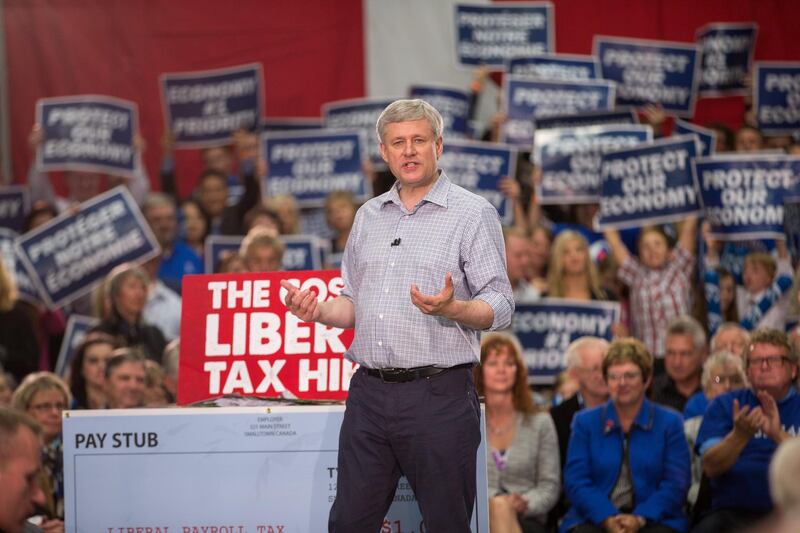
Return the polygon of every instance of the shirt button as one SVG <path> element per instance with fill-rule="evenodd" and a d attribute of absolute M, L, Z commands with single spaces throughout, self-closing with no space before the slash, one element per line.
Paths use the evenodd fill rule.
<path fill-rule="evenodd" d="M 381 319 L 383 319 L 383 314 L 379 314 L 379 319 L 383 320 Z"/>
<path fill-rule="evenodd" d="M 382 341 L 378 341 L 378 346 L 382 346 Z"/>
<path fill-rule="evenodd" d="M 395 265 L 394 261 L 393 263 L 392 261 L 390 264 L 390 267 L 394 267 Z"/>

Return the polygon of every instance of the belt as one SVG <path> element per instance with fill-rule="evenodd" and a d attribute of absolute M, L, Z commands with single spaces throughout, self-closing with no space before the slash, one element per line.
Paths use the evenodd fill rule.
<path fill-rule="evenodd" d="M 413 381 L 418 379 L 427 378 L 452 370 L 462 368 L 466 369 L 474 366 L 471 362 L 454 366 L 442 368 L 443 367 L 426 366 L 411 368 L 392 368 L 374 369 L 362 367 L 366 374 L 370 376 L 379 378 L 386 383 L 400 383 Z"/>

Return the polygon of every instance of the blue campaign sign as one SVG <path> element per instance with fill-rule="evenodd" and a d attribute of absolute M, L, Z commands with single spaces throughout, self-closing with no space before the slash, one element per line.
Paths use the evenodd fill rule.
<path fill-rule="evenodd" d="M 11 275 L 19 294 L 20 298 L 27 301 L 38 305 L 41 301 L 38 291 L 24 267 L 15 247 L 15 242 L 19 235 L 17 232 L 10 229 L 0 227 L 0 258 L 4 263 L 6 269 Z"/>
<path fill-rule="evenodd" d="M 514 148 L 493 143 L 474 142 L 458 140 L 445 142 L 443 153 L 439 161 L 439 166 L 444 170 L 451 181 L 487 199 L 498 211 L 501 220 L 504 225 L 510 225 L 513 220 L 513 204 L 499 189 L 499 180 L 506 177 L 515 178 L 517 153 Z"/>
<path fill-rule="evenodd" d="M 37 153 L 37 169 L 42 172 L 57 170 L 71 170 L 108 173 L 123 176 L 132 176 L 140 163 L 134 147 L 134 136 L 137 131 L 137 106 L 134 102 L 106 96 L 82 95 L 76 96 L 39 99 L 36 108 L 36 121 L 42 128 L 44 139 Z"/>
<path fill-rule="evenodd" d="M 597 223 L 599 229 L 614 228 L 621 229 L 673 222 L 700 212 L 699 196 L 690 164 L 699 152 L 695 136 L 682 136 L 662 139 L 646 145 L 603 154 L 600 168 L 601 188 L 602 192 Z"/>
<path fill-rule="evenodd" d="M 426 101 L 438 110 L 442 116 L 444 124 L 444 135 L 448 138 L 464 138 L 470 136 L 469 126 L 470 102 L 470 96 L 465 90 L 427 85 L 415 85 L 409 88 L 410 98 L 417 98 Z"/>
<path fill-rule="evenodd" d="M 800 128 L 800 62 L 789 63 L 781 62 L 756 62 L 753 81 L 754 87 L 754 98 L 753 103 L 759 128 L 766 134 L 792 134 Z"/>
<path fill-rule="evenodd" d="M 376 131 L 376 124 L 379 116 L 386 107 L 396 99 L 389 98 L 358 98 L 325 103 L 322 107 L 322 111 L 325 127 L 330 129 L 357 130 L 363 132 L 366 154 L 373 163 L 383 164 Z"/>
<path fill-rule="evenodd" d="M 540 204 L 558 204 L 595 203 L 599 201 L 600 193 L 600 172 L 601 154 L 608 152 L 651 142 L 653 138 L 652 128 L 647 125 L 612 125 L 538 130 L 534 140 L 534 162 L 541 170 L 541 179 L 536 188 L 536 196 Z"/>
<path fill-rule="evenodd" d="M 455 9 L 456 60 L 459 65 L 470 67 L 486 65 L 500 69 L 504 68 L 507 61 L 514 57 L 535 55 L 555 51 L 555 32 L 554 9 L 550 2 L 494 2 L 488 5 L 456 4 Z"/>
<path fill-rule="evenodd" d="M 599 36 L 594 37 L 594 54 L 599 58 L 602 78 L 617 82 L 617 105 L 638 107 L 653 103 L 660 103 L 666 111 L 671 112 L 679 116 L 691 116 L 694 112 L 700 68 L 700 54 L 699 47 L 693 44 Z"/>
<path fill-rule="evenodd" d="M 549 117 L 541 117 L 534 119 L 533 123 L 534 131 L 543 129 L 562 128 L 566 128 L 586 126 L 622 124 L 638 124 L 639 122 L 637 114 L 633 109 L 618 111 L 600 111 L 576 114 L 577 115 L 560 115 Z"/>
<path fill-rule="evenodd" d="M 164 74 L 160 76 L 161 95 L 166 127 L 174 135 L 176 148 L 197 148 L 223 145 L 230 142 L 232 133 L 238 129 L 257 132 L 264 111 L 263 80 L 261 64 L 249 64 L 222 69 Z"/>
<path fill-rule="evenodd" d="M 553 384 L 559 373 L 565 370 L 564 357 L 567 348 L 571 342 L 582 336 L 594 336 L 610 340 L 613 336 L 612 327 L 620 318 L 620 307 L 618 303 L 601 301 L 585 302 L 570 299 L 544 298 L 532 304 L 517 304 L 510 329 L 518 337 L 523 348 L 523 357 L 527 366 L 529 384 Z"/>
<path fill-rule="evenodd" d="M 507 119 L 502 128 L 502 138 L 503 142 L 530 150 L 533 142 L 533 125 L 535 120 L 545 117 L 574 114 L 602 110 L 609 110 L 614 107 L 615 97 L 615 83 L 603 80 L 559 81 L 535 80 L 525 77 L 508 75 L 506 79 L 504 89 L 504 103 Z"/>
<path fill-rule="evenodd" d="M 143 262 L 160 253 L 160 248 L 148 225 L 126 187 L 117 187 L 82 204 L 78 212 L 65 214 L 18 238 L 16 244 L 20 257 L 48 307 L 57 308 L 87 293 L 96 285 L 116 266 L 125 262 Z"/>
<path fill-rule="evenodd" d="M 717 134 L 714 130 L 697 125 L 680 119 L 676 119 L 674 124 L 673 135 L 688 135 L 695 134 L 701 148 L 698 156 L 707 157 L 715 153 L 716 141 Z"/>
<path fill-rule="evenodd" d="M 333 191 L 350 191 L 358 201 L 364 201 L 371 197 L 370 186 L 364 175 L 362 164 L 362 134 L 357 131 L 335 131 L 321 130 L 314 132 L 272 133 L 264 135 L 264 149 L 269 167 L 269 175 L 266 181 L 266 189 L 269 196 L 281 194 L 294 195 L 300 207 L 321 207 L 329 193 Z"/>
<path fill-rule="evenodd" d="M 744 95 L 749 92 L 745 84 L 745 78 L 751 69 L 758 28 L 757 22 L 748 23 L 712 23 L 699 28 L 695 37 L 702 51 L 701 75 L 699 87 L 700 95 L 708 97 L 736 95 Z"/>
<path fill-rule="evenodd" d="M 64 378 L 71 365 L 76 348 L 83 340 L 88 332 L 99 323 L 98 319 L 93 317 L 73 314 L 69 316 L 55 367 L 54 372 Z"/>
<path fill-rule="evenodd" d="M 701 193 L 705 217 L 711 226 L 711 236 L 717 240 L 783 239 L 784 203 L 787 199 L 797 196 L 798 178 L 800 174 L 800 157 L 781 155 L 740 154 L 736 155 L 721 155 L 694 160 L 693 170 Z"/>
<path fill-rule="evenodd" d="M 307 117 L 272 117 L 261 120 L 261 131 L 265 133 L 270 132 L 302 131 L 307 130 L 317 130 L 324 127 L 323 122 L 321 118 Z"/>
<path fill-rule="evenodd" d="M 282 235 L 279 237 L 285 246 L 282 265 L 282 270 L 321 270 L 323 265 L 322 259 L 323 255 L 322 244 L 319 238 L 313 235 Z M 243 236 L 208 235 L 204 244 L 205 272 L 214 273 L 218 272 L 217 268 L 221 260 L 228 254 L 235 254 L 239 253 Z"/>
<path fill-rule="evenodd" d="M 525 56 L 512 58 L 505 69 L 508 74 L 534 77 L 542 79 L 572 81 L 595 79 L 599 78 L 599 65 L 596 57 L 592 56 L 564 54 L 542 54 L 534 56 Z"/>
<path fill-rule="evenodd" d="M 19 232 L 24 229 L 25 218 L 29 210 L 29 197 L 27 187 L 19 186 L 0 186 L 0 228 L 4 228 Z"/>

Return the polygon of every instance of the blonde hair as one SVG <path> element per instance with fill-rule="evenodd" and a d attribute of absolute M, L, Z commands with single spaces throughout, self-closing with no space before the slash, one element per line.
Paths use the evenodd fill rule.
<path fill-rule="evenodd" d="M 550 263 L 548 269 L 547 277 L 548 287 L 548 295 L 554 297 L 563 297 L 566 292 L 563 275 L 563 260 L 564 250 L 568 242 L 577 241 L 586 251 L 586 272 L 588 288 L 590 292 L 595 298 L 605 300 L 607 298 L 600 284 L 599 275 L 595 266 L 591 260 L 587 239 L 577 232 L 572 230 L 566 230 L 559 233 L 553 242 L 551 249 Z"/>
<path fill-rule="evenodd" d="M 70 392 L 65 382 L 57 375 L 51 372 L 41 371 L 28 374 L 14 392 L 12 399 L 12 406 L 21 411 L 26 411 L 29 407 L 32 400 L 35 395 L 40 392 L 50 390 L 56 390 L 61 393 L 64 399 L 65 407 L 69 407 L 71 396 Z"/>

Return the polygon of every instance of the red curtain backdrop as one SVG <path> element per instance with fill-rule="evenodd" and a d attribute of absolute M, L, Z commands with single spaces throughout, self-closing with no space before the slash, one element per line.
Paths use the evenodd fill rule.
<path fill-rule="evenodd" d="M 34 119 L 35 102 L 38 98 L 76 94 L 104 94 L 132 100 L 139 105 L 140 129 L 148 144 L 144 160 L 153 179 L 158 169 L 163 121 L 158 79 L 160 73 L 210 69 L 260 61 L 264 68 L 266 116 L 319 116 L 320 105 L 326 101 L 363 96 L 364 92 L 364 72 L 361 0 L 238 0 L 231 2 L 207 0 L 5 0 L 4 8 L 8 61 L 13 175 L 18 182 L 24 181 L 31 155 L 26 140 Z M 187 194 L 199 170 L 197 151 L 183 151 L 177 152 L 182 194 Z"/>
<path fill-rule="evenodd" d="M 3 3 L 7 44 L 13 164 L 15 181 L 24 181 L 30 156 L 26 139 L 34 118 L 34 102 L 41 97 L 88 93 L 106 94 L 132 100 L 139 104 L 142 133 L 149 143 L 145 161 L 152 177 L 157 170 L 163 121 L 157 83 L 159 73 L 215 68 L 258 61 L 264 65 L 267 116 L 318 116 L 322 102 L 364 96 L 363 0 L 238 0 L 232 3 L 213 0 L 8 0 Z M 558 52 L 590 54 L 593 35 L 598 34 L 692 42 L 697 28 L 709 22 L 756 21 L 759 25 L 756 60 L 800 60 L 800 42 L 793 33 L 800 10 L 797 0 L 554 0 Z M 742 98 L 700 99 L 694 119 L 700 124 L 719 119 L 736 127 L 742 122 Z M 198 156 L 193 150 L 177 155 L 184 195 L 194 180 Z M 411 2 L 408 9 L 420 9 L 420 17 L 426 16 L 421 2 Z M 409 38 L 424 38 L 409 28 Z"/>

